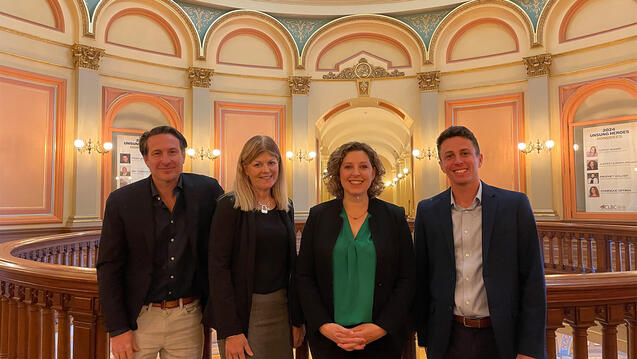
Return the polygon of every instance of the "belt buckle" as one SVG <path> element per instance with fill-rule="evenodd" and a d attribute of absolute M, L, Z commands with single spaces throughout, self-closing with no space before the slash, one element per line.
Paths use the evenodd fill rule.
<path fill-rule="evenodd" d="M 463 316 L 463 325 L 466 327 L 470 328 L 471 326 L 467 324 L 467 320 L 469 319 L 470 321 L 470 318 L 466 317 Z"/>
<path fill-rule="evenodd" d="M 161 309 L 164 310 L 166 309 L 166 302 L 167 302 L 166 300 L 162 300 L 161 305 Z"/>

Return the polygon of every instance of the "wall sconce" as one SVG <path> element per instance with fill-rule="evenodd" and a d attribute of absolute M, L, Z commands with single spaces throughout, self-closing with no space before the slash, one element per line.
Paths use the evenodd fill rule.
<path fill-rule="evenodd" d="M 295 158 L 299 160 L 300 163 L 304 160 L 309 162 L 313 160 L 316 156 L 316 152 L 312 151 L 308 152 L 304 150 L 299 149 L 297 153 L 295 153 L 291 151 L 287 151 L 286 153 L 286 157 L 290 160 Z"/>
<path fill-rule="evenodd" d="M 220 156 L 221 152 L 219 149 L 213 149 L 212 151 L 208 148 L 204 149 L 202 146 L 198 151 L 193 148 L 187 148 L 186 153 L 190 158 L 195 159 L 199 159 L 203 160 L 206 159 L 210 160 L 214 160 Z"/>
<path fill-rule="evenodd" d="M 527 144 L 523 142 L 518 143 L 518 149 L 523 153 L 527 154 L 536 150 L 538 154 L 545 148 L 549 150 L 549 151 L 553 148 L 555 144 L 553 140 L 548 140 L 544 143 L 540 142 L 539 138 L 538 140 L 537 138 L 536 144 L 530 141 L 527 146 Z"/>
<path fill-rule="evenodd" d="M 102 145 L 99 140 L 94 143 L 90 138 L 85 141 L 81 139 L 76 139 L 74 142 L 74 147 L 79 151 L 77 152 L 82 153 L 87 152 L 85 153 L 91 154 L 91 152 L 95 152 L 103 155 L 111 151 L 114 145 L 110 142 L 106 142 Z"/>
<path fill-rule="evenodd" d="M 419 160 L 421 160 L 426 157 L 430 160 L 433 158 L 437 157 L 437 153 L 436 149 L 432 150 L 429 146 L 425 152 L 424 148 L 420 149 L 414 149 L 412 152 L 413 157 L 414 157 Z"/>
<path fill-rule="evenodd" d="M 384 185 L 385 187 L 396 186 L 398 182 L 399 182 L 407 177 L 409 173 L 409 169 L 407 168 L 403 168 L 402 172 L 398 172 L 396 176 L 394 177 L 393 177 L 392 181 L 386 181 Z"/>

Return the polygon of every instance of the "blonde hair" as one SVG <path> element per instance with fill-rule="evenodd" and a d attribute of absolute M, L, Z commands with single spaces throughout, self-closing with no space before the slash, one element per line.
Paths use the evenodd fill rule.
<path fill-rule="evenodd" d="M 278 147 L 272 138 L 260 134 L 249 139 L 244 145 L 237 162 L 237 167 L 234 188 L 235 199 L 234 208 L 238 208 L 244 211 L 250 211 L 256 208 L 256 200 L 250 180 L 245 171 L 245 168 L 260 155 L 265 152 L 269 153 L 277 159 L 279 168 L 277 180 L 271 189 L 271 193 L 276 203 L 276 208 L 280 210 L 288 211 L 289 207 L 288 203 L 287 188 L 284 169 L 282 165 L 282 158 Z"/>

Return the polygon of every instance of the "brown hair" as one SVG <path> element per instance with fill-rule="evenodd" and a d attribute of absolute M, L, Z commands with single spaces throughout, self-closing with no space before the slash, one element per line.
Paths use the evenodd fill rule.
<path fill-rule="evenodd" d="M 384 188 L 382 177 L 385 173 L 384 167 L 379 157 L 372 147 L 365 143 L 357 142 L 348 142 L 339 147 L 331 153 L 327 165 L 327 172 L 324 176 L 324 181 L 329 192 L 337 198 L 342 199 L 344 195 L 344 191 L 340 179 L 340 168 L 344 159 L 349 152 L 356 151 L 363 151 L 368 157 L 372 166 L 375 171 L 375 176 L 367 191 L 368 196 L 371 198 L 378 196 Z"/>

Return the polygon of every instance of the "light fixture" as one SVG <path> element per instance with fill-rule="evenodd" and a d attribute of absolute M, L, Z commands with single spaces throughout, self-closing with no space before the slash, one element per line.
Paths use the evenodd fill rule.
<path fill-rule="evenodd" d="M 518 148 L 520 152 L 527 154 L 535 151 L 539 154 L 543 149 L 547 149 L 550 151 L 555 145 L 554 141 L 550 139 L 543 143 L 539 139 L 538 138 L 534 144 L 531 140 L 528 144 L 522 142 L 518 143 Z"/>
<path fill-rule="evenodd" d="M 409 173 L 409 169 L 405 167 L 404 169 L 403 167 L 403 172 L 405 176 Z"/>
<path fill-rule="evenodd" d="M 578 144 L 573 144 L 573 147 L 574 151 L 578 151 L 580 147 Z"/>
<path fill-rule="evenodd" d="M 419 160 L 421 160 L 426 157 L 429 161 L 433 158 L 437 157 L 437 152 L 435 148 L 432 150 L 429 146 L 425 152 L 424 148 L 420 149 L 414 149 L 412 152 L 413 157 L 414 157 Z"/>
<path fill-rule="evenodd" d="M 85 153 L 91 154 L 91 152 L 95 152 L 103 155 L 111 151 L 113 147 L 112 142 L 106 142 L 102 145 L 99 140 L 94 143 L 90 138 L 85 141 L 81 139 L 76 139 L 74 142 L 74 147 L 81 153 L 87 152 Z"/>
<path fill-rule="evenodd" d="M 195 148 L 189 148 L 186 150 L 186 154 L 193 159 L 199 159 L 203 160 L 206 159 L 210 160 L 214 160 L 220 156 L 221 152 L 219 149 L 215 149 L 211 150 L 208 148 L 199 147 L 201 148 L 198 150 L 193 149 Z"/>
<path fill-rule="evenodd" d="M 299 160 L 300 163 L 304 160 L 308 162 L 312 161 L 316 156 L 316 152 L 312 151 L 308 152 L 304 150 L 299 149 L 296 153 L 289 151 L 286 152 L 286 157 L 290 160 L 295 158 Z"/>

